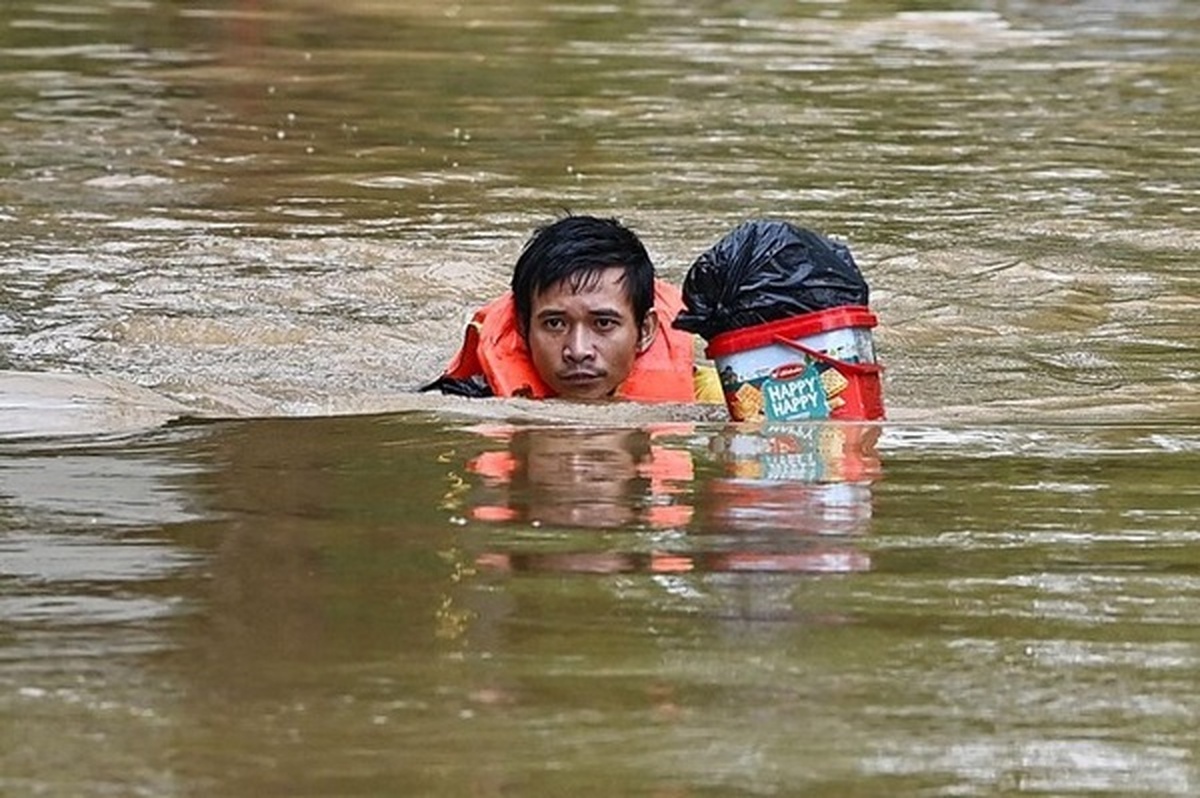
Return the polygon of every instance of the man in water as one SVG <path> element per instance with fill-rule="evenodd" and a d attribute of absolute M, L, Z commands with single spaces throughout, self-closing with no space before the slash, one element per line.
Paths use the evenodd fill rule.
<path fill-rule="evenodd" d="M 572 214 L 534 232 L 517 260 L 509 291 L 477 311 L 466 332 L 464 343 L 442 376 L 422 389 L 460 395 L 596 400 L 614 398 L 655 402 L 693 402 L 697 395 L 692 335 L 672 328 L 670 324 L 683 305 L 679 290 L 656 278 L 652 262 L 638 237 L 616 220 Z"/>

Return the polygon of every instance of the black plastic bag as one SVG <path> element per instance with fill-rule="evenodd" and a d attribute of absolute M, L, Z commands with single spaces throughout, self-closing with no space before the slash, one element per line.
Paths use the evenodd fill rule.
<path fill-rule="evenodd" d="M 691 265 L 682 288 L 686 307 L 674 320 L 673 327 L 697 334 L 709 340 L 723 332 L 844 305 L 869 305 L 869 289 L 847 246 L 781 220 L 751 220 L 738 226 L 702 255 Z"/>

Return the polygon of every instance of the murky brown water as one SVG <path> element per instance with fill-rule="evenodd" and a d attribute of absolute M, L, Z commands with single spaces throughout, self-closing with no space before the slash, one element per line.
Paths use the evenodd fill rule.
<path fill-rule="evenodd" d="M 258 1 L 12 3 L 0 10 L 0 225 L 0 795 L 268 795 L 1196 794 L 1200 581 L 1194 554 L 1200 522 L 1200 351 L 1197 253 L 1200 8 L 1187 0 L 746 2 L 490 3 Z M 566 209 L 616 214 L 642 234 L 666 277 L 679 280 L 696 255 L 745 217 L 779 215 L 848 240 L 871 283 L 891 422 L 876 426 L 734 427 L 699 409 L 459 401 L 410 392 L 444 363 L 472 306 L 499 290 L 528 231 Z"/>

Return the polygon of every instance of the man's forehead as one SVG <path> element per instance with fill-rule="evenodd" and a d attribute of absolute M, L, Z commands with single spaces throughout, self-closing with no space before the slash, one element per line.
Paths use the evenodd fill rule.
<path fill-rule="evenodd" d="M 625 281 L 625 271 L 620 266 L 611 266 L 581 269 L 570 274 L 560 280 L 550 284 L 545 290 L 549 291 L 556 288 L 562 288 L 574 293 L 584 293 L 599 290 L 613 286 L 620 286 L 624 291 Z"/>
<path fill-rule="evenodd" d="M 595 301 L 614 306 L 614 310 L 631 308 L 632 300 L 627 289 L 624 271 L 619 267 L 607 267 L 595 270 L 581 270 L 554 282 L 537 292 L 534 298 L 536 304 L 566 300 L 568 297 L 595 296 Z"/>

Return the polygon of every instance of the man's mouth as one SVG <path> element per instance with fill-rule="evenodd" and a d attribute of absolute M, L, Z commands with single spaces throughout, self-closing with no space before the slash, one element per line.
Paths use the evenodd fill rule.
<path fill-rule="evenodd" d="M 562 373 L 561 378 L 564 382 L 575 383 L 584 383 L 596 381 L 602 378 L 603 374 L 599 372 L 584 370 L 579 370 Z"/>

